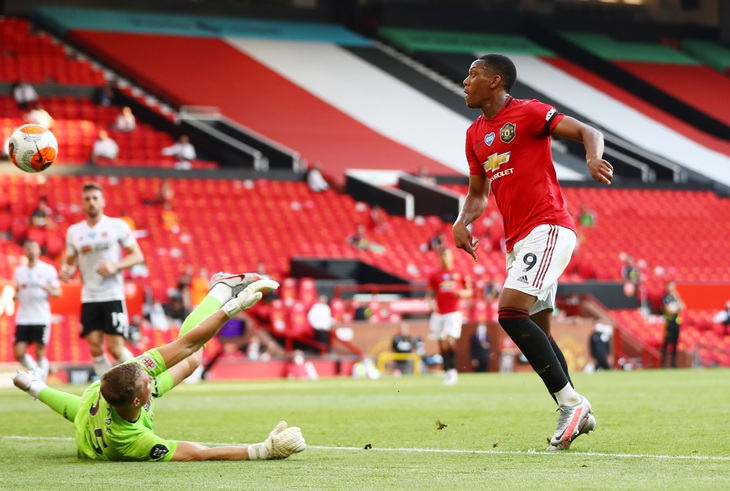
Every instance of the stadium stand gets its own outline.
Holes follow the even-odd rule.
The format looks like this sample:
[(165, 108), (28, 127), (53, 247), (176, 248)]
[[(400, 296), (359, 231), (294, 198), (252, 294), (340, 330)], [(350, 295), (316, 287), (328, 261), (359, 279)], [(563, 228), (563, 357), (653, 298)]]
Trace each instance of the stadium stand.
[[(709, 190), (712, 179), (730, 185), (727, 170), (730, 141), (708, 135), (526, 37), (381, 29), (378, 35), (390, 45), (383, 45), (336, 26), (243, 19), (219, 24), (221, 19), (210, 19), (219, 29), (212, 34), (187, 16), (175, 16), (175, 24), (145, 13), (150, 33), (128, 24), (101, 31), (92, 27), (94, 12), (46, 9), (39, 14), (45, 28), (56, 26), (66, 39), (172, 105), (211, 105), (240, 123), (299, 152), (309, 161), (320, 161), (330, 177), (350, 168), (417, 171), (423, 167), (451, 182), (467, 171), (463, 159), (463, 131), (476, 114), (464, 109), (460, 81), (472, 59), (486, 49), (499, 49), (516, 59), (521, 74), (515, 96), (540, 98), (599, 126), (614, 137), (613, 148), (626, 152), (632, 144), (655, 156), (654, 170), (675, 162), (702, 177), (702, 190), (563, 188), (573, 214), (584, 202), (598, 213), (597, 227), (581, 230), (581, 246), (562, 281), (619, 280), (622, 252), (639, 258), (649, 309), (656, 310), (664, 279), (682, 282), (730, 282), (730, 272), (717, 266), (716, 257), (728, 257), (727, 233), (707, 234), (727, 222), (728, 203)], [(304, 182), (267, 179), (265, 175), (225, 179), (170, 176), (179, 231), (165, 230), (160, 223), (160, 208), (145, 202), (161, 185), (159, 174), (146, 177), (114, 176), (115, 169), (107, 169), (100, 179), (107, 189), (110, 214), (126, 213), (135, 220), (151, 275), (133, 279), (148, 288), (151, 297), (163, 301), (185, 264), (216, 270), (253, 270), (260, 260), (284, 286), (266, 312), (273, 334), (289, 348), (312, 337), (303, 315), (317, 292), (310, 279), (288, 278), (291, 257), (358, 259), (420, 285), (437, 263), (435, 255), (421, 252), (431, 235), (450, 226), (435, 217), (389, 217), (390, 229), (367, 232), (371, 241), (382, 246), (382, 250), (358, 250), (346, 242), (359, 223), (368, 223), (369, 206), (337, 192), (311, 193)], [(68, 225), (81, 218), (75, 205), (83, 177), (0, 175), (6, 202), (0, 196), (0, 251), (8, 259), (0, 264), (0, 279), (9, 277), (22, 252), (16, 242), (29, 231), (24, 221), (38, 197), (46, 194), (60, 216), (52, 235), (62, 238)], [(85, 97), (45, 96), (43, 100), (58, 123), (56, 132), (69, 162), (86, 154), (85, 139), (108, 125), (118, 109), (96, 107)], [(709, 309), (688, 310), (680, 349), (695, 352), (703, 364), (730, 364), (728, 339), (711, 326)], [(119, 167), (171, 167), (155, 152), (173, 141), (169, 134), (143, 123), (135, 134), (116, 135), (124, 150)], [(475, 235), (493, 234), (483, 244), (478, 265), (459, 253), (456, 264), (470, 272), (480, 290), (489, 278), (504, 274), (499, 228), (483, 220), (475, 224)], [(601, 55), (660, 87), (651, 74), (661, 63), (654, 52), (670, 50), (671, 61), (714, 83), (723, 77), (671, 48), (652, 46), (639, 52), (640, 62), (626, 62), (598, 50)], [(611, 311), (617, 323), (652, 350), (661, 342), (661, 321), (636, 309)], [(338, 319), (354, 319), (357, 307), (368, 308), (373, 320), (400, 320), (378, 302), (358, 303), (335, 297), (331, 304)], [(555, 146), (560, 179), (580, 181), (586, 177), (582, 156)], [(72, 362), (86, 362), (87, 351), (75, 336), (53, 338), (54, 353)], [(493, 322), (494, 304), (479, 301), (463, 307), (470, 318)], [(10, 358), (12, 328), (0, 317), (0, 362)], [(142, 327), (144, 342), (162, 342), (175, 331), (163, 333)], [(57, 320), (61, 333), (75, 332), (79, 319), (70, 316)], [(166, 64), (173, 54), (186, 53), (197, 62)], [(17, 114), (3, 119), (1, 130), (18, 126)], [(27, 23), (11, 21), (12, 27), (26, 37)], [(12, 112), (10, 98), (0, 98), (4, 116)], [(197, 169), (216, 169), (216, 162), (196, 162)], [(485, 217), (500, 221), (492, 202)], [(61, 53), (51, 41), (43, 41), (44, 49)], [(446, 187), (465, 194), (462, 183)], [(457, 40), (446, 47), (443, 35)], [(354, 86), (370, 88), (353, 95)], [(113, 22), (127, 22), (121, 13)]]

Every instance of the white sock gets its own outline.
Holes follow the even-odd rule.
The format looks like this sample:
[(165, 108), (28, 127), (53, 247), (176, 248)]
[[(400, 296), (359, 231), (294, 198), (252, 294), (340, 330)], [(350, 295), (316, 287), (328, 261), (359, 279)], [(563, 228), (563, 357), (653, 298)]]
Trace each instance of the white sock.
[(215, 298), (223, 305), (227, 302), (232, 298), (232, 288), (224, 283), (218, 283), (209, 291), (208, 296), (211, 296)]
[(20, 361), (21, 365), (22, 365), (29, 370), (33, 370), (36, 366), (38, 366), (35, 360), (30, 354), (27, 353), (26, 352)]
[(49, 360), (45, 357), (44, 357), (40, 359), (39, 363), (39, 367), (43, 370), (44, 376), (44, 381), (46, 380), (50, 371), (50, 367)]
[(112, 368), (111, 364), (105, 355), (101, 355), (93, 358), (93, 364), (94, 370), (97, 376), (100, 377), (106, 372)]
[(122, 346), (121, 356), (117, 359), (118, 363), (123, 363), (133, 358), (134, 356), (132, 352), (125, 346), (123, 348)]
[(572, 406), (577, 404), (581, 402), (581, 397), (573, 388), (569, 382), (564, 388), (554, 394), (560, 406)]

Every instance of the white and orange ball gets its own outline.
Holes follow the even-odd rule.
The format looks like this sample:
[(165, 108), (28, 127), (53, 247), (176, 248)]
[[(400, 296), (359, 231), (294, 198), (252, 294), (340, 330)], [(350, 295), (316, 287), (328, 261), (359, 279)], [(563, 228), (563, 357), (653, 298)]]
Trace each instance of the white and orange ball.
[(25, 172), (32, 173), (42, 172), (55, 162), (58, 155), (58, 142), (52, 132), (43, 126), (35, 124), (26, 124), (16, 129), (10, 137), (8, 149), (10, 158), (14, 165)]

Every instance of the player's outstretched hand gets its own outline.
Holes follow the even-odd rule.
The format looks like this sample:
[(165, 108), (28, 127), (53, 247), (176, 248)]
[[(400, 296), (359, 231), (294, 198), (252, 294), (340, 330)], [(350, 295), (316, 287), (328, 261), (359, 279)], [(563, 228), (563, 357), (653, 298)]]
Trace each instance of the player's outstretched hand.
[(242, 291), (234, 298), (227, 302), (223, 307), (224, 310), (231, 319), (242, 310), (249, 309), (259, 301), (262, 297), (264, 292), (268, 292), (279, 288), (279, 283), (273, 280), (267, 279), (262, 279), (253, 282)]
[(289, 427), (285, 421), (281, 421), (275, 427), (264, 442), (257, 444), (248, 447), (249, 460), (275, 460), (287, 458), (295, 453), (303, 452), (306, 448), (306, 444), (299, 427)]
[(306, 443), (299, 427), (287, 427), (286, 421), (281, 421), (272, 431), (265, 442), (270, 453), (269, 459), (284, 459), (295, 453), (303, 452), (306, 448)]

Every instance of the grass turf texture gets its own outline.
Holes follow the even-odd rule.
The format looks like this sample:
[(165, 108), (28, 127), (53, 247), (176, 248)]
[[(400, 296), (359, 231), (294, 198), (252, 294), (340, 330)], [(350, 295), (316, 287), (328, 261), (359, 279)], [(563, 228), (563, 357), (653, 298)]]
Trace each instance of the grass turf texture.
[(573, 375), (577, 388), (592, 401), (598, 423), (598, 431), (575, 441), (570, 452), (543, 452), (557, 420), (554, 404), (535, 373), (462, 375), (458, 385), (444, 388), (436, 376), (388, 378), (376, 381), (341, 379), (314, 382), (282, 381), (228, 383), (207, 382), (193, 386), (181, 386), (155, 403), (156, 432), (164, 437), (215, 444), (252, 443), (261, 441), (281, 418), (301, 427), (310, 449), (285, 461), (168, 463), (104, 463), (76, 459), (71, 425), (47, 407), (15, 389), (0, 389), (0, 484), (1, 489), (206, 489), (522, 489), (730, 489), (730, 370), (667, 370)]

